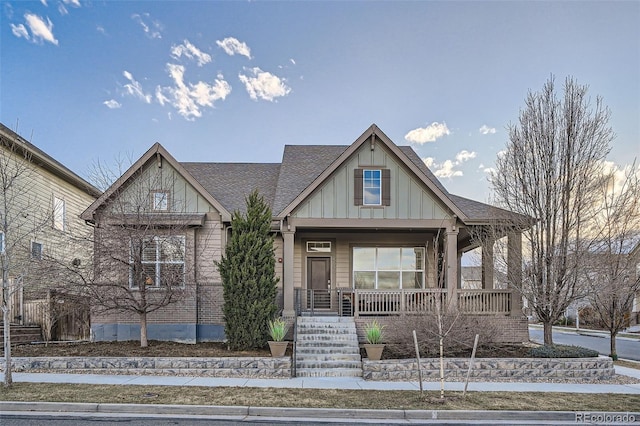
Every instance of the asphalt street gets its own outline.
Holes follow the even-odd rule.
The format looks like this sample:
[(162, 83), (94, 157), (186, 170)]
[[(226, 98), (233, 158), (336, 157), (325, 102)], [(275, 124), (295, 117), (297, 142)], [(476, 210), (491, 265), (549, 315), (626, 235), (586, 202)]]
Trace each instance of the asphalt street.
[[(557, 344), (581, 346), (595, 350), (604, 356), (609, 355), (610, 351), (610, 340), (608, 335), (604, 334), (581, 334), (574, 331), (560, 331), (554, 329), (553, 336), (553, 341)], [(636, 339), (631, 339), (618, 337), (616, 340), (616, 345), (619, 358), (640, 361), (640, 340)], [(538, 328), (529, 328), (530, 340), (539, 343), (543, 343), (543, 330)]]

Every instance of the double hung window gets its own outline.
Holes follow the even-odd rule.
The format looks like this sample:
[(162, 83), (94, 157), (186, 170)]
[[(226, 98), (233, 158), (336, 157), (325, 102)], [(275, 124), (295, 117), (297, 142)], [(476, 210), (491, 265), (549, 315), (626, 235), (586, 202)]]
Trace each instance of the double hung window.
[(137, 288), (141, 285), (152, 287), (184, 286), (185, 272), (185, 236), (157, 236), (146, 238), (141, 241), (132, 241), (131, 246), (130, 269), (130, 284), (132, 288)]

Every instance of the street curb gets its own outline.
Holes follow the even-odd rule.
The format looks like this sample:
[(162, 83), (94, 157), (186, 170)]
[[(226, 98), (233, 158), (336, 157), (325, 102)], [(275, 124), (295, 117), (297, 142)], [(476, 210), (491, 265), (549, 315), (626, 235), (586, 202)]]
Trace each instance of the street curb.
[(406, 420), (411, 421), (430, 420), (515, 421), (576, 422), (580, 415), (606, 415), (611, 416), (620, 415), (633, 416), (636, 421), (640, 421), (640, 412), (614, 413), (605, 412), (589, 413), (566, 411), (511, 411), (469, 410), (379, 410), (357, 409), (305, 408), (233, 406), (174, 405), (77, 403), (26, 402), (0, 401), (0, 415), (11, 415), (43, 413), (69, 414), (78, 413), (113, 414), (124, 415), (129, 414), (137, 416), (163, 417), (171, 416), (178, 417), (184, 416), (229, 417), (292, 418), (386, 420)]

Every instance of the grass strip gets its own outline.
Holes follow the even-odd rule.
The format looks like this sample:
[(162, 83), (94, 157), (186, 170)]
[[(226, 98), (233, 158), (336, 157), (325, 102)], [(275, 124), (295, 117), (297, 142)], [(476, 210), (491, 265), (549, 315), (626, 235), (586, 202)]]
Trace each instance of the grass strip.
[(392, 391), (315, 389), (260, 388), (169, 386), (64, 384), (14, 383), (10, 388), (0, 388), (0, 400), (5, 401), (112, 403), (133, 404), (164, 404), (316, 408), (456, 410), (593, 411), (640, 411), (640, 395), (628, 394), (594, 394), (515, 392), (469, 392), (466, 398), (462, 398), (462, 392), (446, 392), (444, 401), (440, 400), (438, 391), (430, 391), (421, 396), (419, 391)]

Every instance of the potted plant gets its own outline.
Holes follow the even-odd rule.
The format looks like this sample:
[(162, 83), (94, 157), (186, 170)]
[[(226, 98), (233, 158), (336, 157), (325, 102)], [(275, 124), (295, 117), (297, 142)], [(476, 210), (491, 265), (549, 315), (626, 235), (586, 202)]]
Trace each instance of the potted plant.
[(364, 346), (367, 354), (367, 357), (371, 360), (380, 360), (384, 348), (383, 339), (383, 330), (384, 326), (380, 325), (377, 320), (374, 320), (369, 323), (365, 325), (365, 335), (367, 342)]
[(283, 340), (288, 330), (287, 323), (281, 318), (277, 318), (269, 322), (268, 327), (268, 331), (271, 338), (268, 342), (272, 356), (273, 357), (282, 357), (285, 353), (289, 342)]

